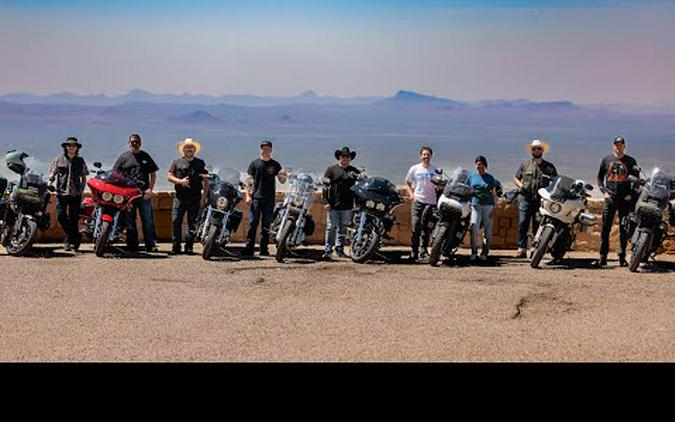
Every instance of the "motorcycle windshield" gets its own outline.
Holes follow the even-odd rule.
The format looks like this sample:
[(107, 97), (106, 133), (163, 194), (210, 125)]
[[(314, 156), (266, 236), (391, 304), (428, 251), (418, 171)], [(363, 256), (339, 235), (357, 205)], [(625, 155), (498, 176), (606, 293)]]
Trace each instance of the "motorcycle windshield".
[(576, 182), (576, 180), (563, 175), (559, 175), (552, 178), (550, 182), (546, 188), (550, 193), (551, 198), (556, 199), (564, 199), (572, 196), (572, 190)]
[(136, 183), (132, 180), (128, 178), (120, 173), (109, 171), (103, 172), (97, 175), (96, 178), (106, 183), (117, 186), (122, 187), (137, 187)]
[(241, 173), (237, 170), (233, 168), (226, 167), (219, 170), (217, 175), (221, 182), (225, 182), (238, 187), (241, 182)]
[(444, 189), (444, 195), (449, 196), (454, 195), (462, 197), (466, 197), (471, 195), (473, 191), (470, 185), (469, 180), (470, 171), (461, 167), (457, 167), (453, 172), (449, 178), (447, 183)]
[(652, 175), (650, 179), (650, 184), (653, 188), (651, 189), (665, 198), (670, 196), (672, 191), (675, 190), (675, 177), (672, 172), (658, 168), (656, 168), (652, 171)]

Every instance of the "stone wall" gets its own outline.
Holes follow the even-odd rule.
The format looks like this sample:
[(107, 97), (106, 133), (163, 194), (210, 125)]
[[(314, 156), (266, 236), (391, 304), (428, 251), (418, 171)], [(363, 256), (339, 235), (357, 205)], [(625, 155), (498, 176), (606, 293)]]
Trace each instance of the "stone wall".
[[(513, 249), (517, 248), (518, 212), (517, 203), (507, 204), (504, 200), (500, 200), (493, 225), (493, 241), (492, 245), (494, 249)], [(171, 213), (173, 197), (173, 192), (160, 192), (155, 195), (153, 202), (157, 235), (160, 241), (169, 241), (171, 234)], [(386, 243), (390, 245), (410, 246), (410, 200), (398, 207), (395, 212), (397, 223), (393, 228), (390, 235), (393, 239)], [(314, 234), (307, 241), (312, 244), (322, 244), (324, 240), (326, 216), (326, 211), (319, 201), (320, 197), (317, 193), (317, 200), (312, 207), (311, 212), (316, 222), (316, 229)], [(595, 251), (599, 250), (601, 222), (589, 233), (578, 233), (574, 250), (585, 251)], [(40, 240), (46, 242), (59, 242), (63, 240), (63, 233), (56, 219), (55, 208), (55, 200), (52, 200), (49, 210), (52, 215), (52, 224), (49, 230), (41, 234)], [(244, 214), (244, 219), (233, 239), (236, 241), (244, 241), (246, 232), (248, 205), (242, 201), (238, 206)], [(589, 203), (589, 210), (601, 215), (603, 203), (599, 200), (591, 199)], [(618, 225), (616, 221), (611, 233), (611, 251), (618, 245)], [(668, 253), (675, 253), (675, 240), (668, 240), (665, 245)], [(277, 201), (282, 201), (283, 193), (277, 193)], [(464, 242), (465, 246), (469, 246), (469, 239), (467, 235)], [(675, 237), (675, 229), (671, 227), (671, 236)], [(139, 235), (143, 235), (139, 223)]]

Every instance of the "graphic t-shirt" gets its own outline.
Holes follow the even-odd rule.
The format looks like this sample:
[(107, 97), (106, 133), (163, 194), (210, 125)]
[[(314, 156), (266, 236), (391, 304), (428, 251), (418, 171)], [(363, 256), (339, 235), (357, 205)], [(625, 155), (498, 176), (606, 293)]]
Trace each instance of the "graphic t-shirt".
[(437, 204), (436, 186), (430, 181), (436, 175), (436, 167), (432, 165), (426, 168), (421, 165), (423, 164), (418, 164), (411, 167), (406, 177), (406, 181), (412, 185), (414, 192), (414, 201), (426, 204)]

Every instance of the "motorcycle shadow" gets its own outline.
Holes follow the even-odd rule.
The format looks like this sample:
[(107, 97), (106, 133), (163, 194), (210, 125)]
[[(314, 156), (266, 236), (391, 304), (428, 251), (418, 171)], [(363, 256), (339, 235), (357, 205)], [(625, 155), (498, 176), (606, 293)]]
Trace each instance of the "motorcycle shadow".
[[(34, 246), (21, 257), (36, 258), (73, 258), (77, 256), (77, 253), (64, 251), (62, 247), (55, 247)], [(11, 256), (8, 253), (7, 256)]]
[(284, 262), (296, 264), (311, 264), (323, 261), (322, 256), (324, 252), (320, 250), (302, 249), (292, 250), (292, 253), (284, 258)]
[(640, 272), (649, 273), (668, 273), (675, 272), (675, 262), (655, 261), (651, 261), (646, 264), (643, 264), (640, 269)]
[[(549, 264), (550, 260), (544, 261), (540, 264), (540, 268), (546, 268), (560, 270), (590, 269), (598, 269), (595, 264), (596, 264), (597, 258), (563, 258), (561, 263)], [(614, 265), (602, 268), (604, 270), (616, 268), (620, 268), (617, 259), (615, 267)]]
[[(166, 259), (169, 257), (167, 253), (163, 252), (130, 251), (120, 248), (114, 247), (104, 253), (103, 258), (118, 259)], [(84, 253), (95, 253), (92, 251), (88, 251)]]
[(440, 267), (500, 267), (504, 265), (509, 263), (509, 258), (494, 256), (488, 256), (486, 261), (477, 260), (471, 261), (470, 259), (470, 255), (456, 255), (451, 258), (445, 258), (441, 263)]

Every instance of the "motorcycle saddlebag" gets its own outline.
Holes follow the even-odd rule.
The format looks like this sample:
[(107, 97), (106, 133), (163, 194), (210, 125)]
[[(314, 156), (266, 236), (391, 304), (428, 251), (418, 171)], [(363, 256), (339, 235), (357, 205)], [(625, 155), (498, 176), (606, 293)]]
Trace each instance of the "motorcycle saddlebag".
[(310, 236), (314, 233), (315, 229), (315, 222), (311, 214), (307, 214), (305, 218), (305, 223), (303, 229), (303, 231), (306, 236)]

